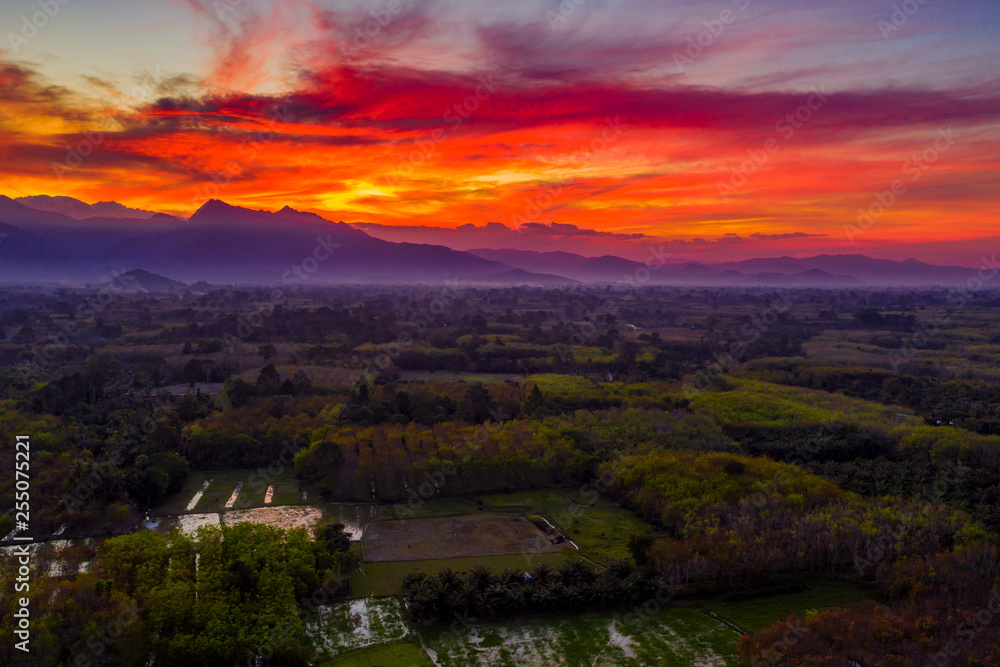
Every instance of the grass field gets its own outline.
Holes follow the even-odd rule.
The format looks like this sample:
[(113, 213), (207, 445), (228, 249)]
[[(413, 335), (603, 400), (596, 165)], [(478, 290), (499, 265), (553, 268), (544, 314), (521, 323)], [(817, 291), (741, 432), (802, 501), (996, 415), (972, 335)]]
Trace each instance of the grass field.
[(604, 508), (598, 507), (584, 507), (576, 505), (568, 508), (554, 508), (549, 512), (542, 512), (543, 516), (557, 528), (564, 535), (575, 543), (580, 550), (581, 555), (597, 562), (604, 563), (615, 559), (631, 557), (627, 547), (630, 536), (638, 534), (649, 534), (653, 532), (653, 527), (627, 510), (615, 507)]
[(668, 608), (648, 616), (632, 614), (607, 613), (477, 624), (454, 632), (448, 627), (434, 627), (420, 630), (426, 646), (434, 652), (435, 662), (442, 667), (541, 667), (551, 665), (571, 667), (676, 667), (736, 665), (736, 632), (696, 609)]
[[(211, 484), (194, 509), (201, 512), (209, 511), (226, 509), (226, 504), (238, 484), (247, 480), (248, 476), (238, 472), (221, 472), (213, 475)], [(244, 483), (244, 487), (250, 490), (250, 486)]]
[(314, 619), (307, 624), (307, 631), (324, 659), (333, 658), (353, 650), (398, 642), (410, 636), (410, 626), (399, 601), (395, 598), (364, 598), (341, 602), (321, 608)]
[(803, 615), (812, 610), (821, 610), (839, 607), (872, 599), (871, 592), (847, 582), (827, 579), (821, 579), (810, 583), (806, 591), (750, 599), (734, 602), (715, 602), (703, 605), (748, 631), (755, 632), (794, 615)]
[(627, 549), (628, 539), (635, 534), (649, 534), (655, 532), (652, 526), (629, 511), (621, 508), (614, 501), (591, 490), (587, 492), (575, 487), (565, 487), (479, 496), (474, 498), (492, 508), (503, 511), (519, 511), (543, 516), (579, 548), (581, 555), (597, 562), (606, 562), (618, 558), (628, 558), (630, 554)]
[(559, 549), (565, 545), (553, 545), (548, 536), (526, 518), (486, 512), (446, 517), (431, 517), (375, 522), (365, 530), (362, 542), (365, 560), (370, 562), (435, 559), (439, 558), (538, 553)]
[(563, 489), (545, 489), (541, 490), (524, 491), (474, 496), (475, 499), (491, 507), (500, 508), (516, 508), (535, 509), (566, 506), (571, 501), (562, 493)]
[[(159, 515), (173, 515), (190, 511), (199, 512), (222, 511), (238, 484), (243, 483), (233, 509), (244, 509), (256, 507), (304, 504), (317, 501), (317, 494), (312, 486), (302, 484), (293, 478), (293, 472), (290, 468), (280, 474), (266, 479), (255, 469), (194, 471), (190, 474), (179, 492), (167, 498), (154, 512)], [(189, 503), (208, 479), (210, 484), (192, 510), (186, 509)], [(274, 492), (270, 503), (264, 503), (267, 489), (273, 484)], [(301, 497), (302, 491), (306, 491), (307, 497), (304, 502)]]
[(416, 644), (409, 642), (374, 647), (353, 652), (326, 662), (319, 663), (319, 667), (434, 667), (434, 665), (423, 650)]
[(474, 497), (439, 498), (423, 499), (418, 497), (410, 501), (404, 501), (384, 507), (380, 512), (381, 517), (389, 519), (404, 519), (428, 516), (445, 516), (474, 513), (481, 510), (480, 506), (476, 503)]
[(435, 574), (447, 568), (451, 568), (459, 572), (466, 571), (478, 565), (485, 565), (498, 573), (504, 569), (510, 568), (521, 572), (529, 570), (542, 563), (556, 567), (577, 552), (568, 550), (563, 550), (533, 555), (516, 555), (488, 556), (469, 558), (447, 558), (430, 560), (363, 563), (350, 574), (351, 595), (358, 596), (367, 596), (402, 595), (401, 584), (406, 575), (417, 570), (430, 574)]

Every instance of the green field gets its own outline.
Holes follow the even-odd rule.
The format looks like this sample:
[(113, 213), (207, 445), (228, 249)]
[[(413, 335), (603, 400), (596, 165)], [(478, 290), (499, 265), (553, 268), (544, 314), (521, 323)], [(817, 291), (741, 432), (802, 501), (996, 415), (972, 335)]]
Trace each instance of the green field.
[(434, 664), (420, 647), (413, 643), (405, 642), (381, 646), (355, 651), (326, 662), (319, 663), (320, 667), (433, 667)]
[(575, 505), (568, 508), (556, 508), (549, 512), (542, 512), (543, 516), (579, 547), (581, 555), (597, 562), (605, 562), (631, 557), (627, 547), (630, 536), (638, 534), (648, 534), (653, 532), (653, 527), (627, 510), (619, 508), (603, 508)]
[(631, 557), (626, 545), (633, 534), (649, 534), (654, 532), (654, 527), (631, 512), (621, 508), (613, 501), (589, 488), (559, 487), (557, 488), (473, 496), (478, 501), (495, 510), (506, 511), (519, 511), (529, 514), (538, 514), (547, 520), (578, 547), (582, 556), (597, 562), (606, 562), (614, 559)]
[(307, 631), (323, 658), (333, 658), (354, 650), (398, 642), (410, 636), (409, 622), (398, 599), (394, 598), (362, 598), (337, 603), (321, 608), (307, 625)]
[(475, 499), (491, 507), (498, 508), (545, 508), (565, 506), (571, 502), (562, 492), (566, 489), (559, 489), (552, 489), (525, 491), (474, 496)]
[(544, 562), (555, 568), (577, 552), (569, 549), (533, 555), (509, 555), (460, 558), (450, 558), (415, 561), (401, 561), (362, 563), (359, 568), (353, 571), (350, 578), (351, 594), (355, 596), (367, 596), (402, 595), (401, 581), (409, 574), (417, 570), (430, 574), (435, 574), (445, 569), (450, 568), (460, 572), (468, 570), (478, 565), (485, 565), (497, 573), (508, 568), (514, 569), (520, 572), (529, 570)]
[(736, 631), (697, 610), (685, 608), (668, 608), (651, 615), (606, 613), (477, 624), (467, 628), (432, 627), (421, 630), (424, 644), (436, 653), (436, 663), (442, 667), (540, 667), (550, 665), (573, 667), (690, 667), (694, 665), (736, 665)]
[(423, 499), (418, 497), (410, 501), (403, 501), (386, 506), (380, 512), (380, 518), (389, 519), (401, 519), (430, 516), (446, 516), (460, 514), (475, 513), (481, 509), (472, 497), (438, 498)]
[(762, 597), (732, 602), (712, 602), (705, 606), (748, 631), (755, 632), (794, 615), (801, 616), (811, 611), (841, 607), (871, 599), (873, 593), (850, 583), (829, 579), (822, 579), (810, 583), (808, 590), (799, 592)]
[[(225, 509), (226, 504), (234, 490), (240, 482), (244, 482), (243, 486), (248, 492), (253, 488), (245, 482), (250, 475), (245, 475), (238, 471), (233, 472), (217, 473), (212, 476), (212, 482), (194, 509), (198, 511), (211, 511)], [(241, 496), (243, 491), (241, 486)]]
[[(273, 478), (265, 478), (255, 469), (217, 470), (205, 470), (192, 472), (185, 481), (180, 491), (167, 498), (154, 512), (159, 515), (171, 515), (187, 512), (187, 505), (206, 480), (211, 480), (211, 484), (192, 511), (207, 512), (224, 510), (227, 501), (241, 480), (243, 484), (234, 509), (269, 506), (293, 505), (316, 502), (317, 494), (310, 485), (305, 485), (294, 479), (294, 472), (290, 467)], [(274, 483), (274, 494), (270, 503), (264, 504), (267, 487)], [(301, 501), (301, 490), (307, 491), (307, 501)]]

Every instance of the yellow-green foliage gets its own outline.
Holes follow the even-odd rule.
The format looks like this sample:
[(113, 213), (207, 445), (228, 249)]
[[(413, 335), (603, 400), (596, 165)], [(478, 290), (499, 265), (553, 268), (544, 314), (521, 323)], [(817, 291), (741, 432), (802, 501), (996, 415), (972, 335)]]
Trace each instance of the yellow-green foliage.
[(525, 386), (536, 385), (547, 399), (558, 401), (567, 397), (577, 398), (594, 396), (600, 397), (599, 385), (588, 378), (577, 375), (549, 374), (531, 375), (526, 382)]
[[(498, 337), (505, 345), (523, 344), (527, 342), (521, 336), (508, 334), (490, 334), (486, 335), (470, 334), (459, 337), (455, 342), (456, 347), (465, 347), (471, 345), (476, 337), (484, 344), (493, 344)], [(531, 345), (525, 345), (526, 348)]]
[(676, 415), (664, 411), (628, 408), (599, 411), (579, 410), (574, 413), (571, 420), (566, 420), (566, 427), (573, 431), (588, 434), (588, 441), (610, 450), (631, 453), (640, 453), (659, 448), (700, 451), (735, 450), (740, 446), (723, 432), (720, 426), (710, 416), (684, 413)]
[(17, 435), (29, 435), (32, 443), (32, 449), (36, 451), (57, 449), (63, 441), (63, 431), (59, 426), (59, 418), (49, 415), (34, 415), (22, 413), (16, 410), (14, 400), (1, 400), (0, 405), (0, 442), (7, 443), (12, 443)]
[(976, 434), (966, 430), (953, 427), (936, 427), (921, 425), (909, 428), (900, 443), (900, 451), (905, 454), (925, 452), (937, 463), (952, 461), (972, 462), (995, 465), (1000, 456), (1000, 436)]
[(610, 382), (601, 382), (579, 375), (545, 374), (537, 374), (529, 377), (523, 385), (529, 389), (536, 384), (547, 401), (565, 405), (622, 405), (632, 407), (662, 406), (664, 399), (678, 398), (682, 396), (678, 386), (662, 382), (625, 383), (616, 381)]
[(751, 423), (761, 426), (796, 426), (833, 421), (883, 429), (892, 425), (903, 410), (827, 392), (742, 379), (731, 379), (732, 389), (718, 392), (706, 391), (695, 396), (691, 404), (707, 411), (724, 424), (742, 424)]
[(812, 507), (845, 500), (850, 496), (830, 482), (802, 471), (794, 466), (761, 458), (752, 458), (724, 453), (701, 454), (689, 452), (659, 451), (645, 454), (622, 457), (616, 464), (605, 464), (604, 473), (613, 475), (615, 487), (629, 494), (640, 506), (668, 508), (686, 514), (697, 513), (714, 506), (735, 506), (757, 494), (798, 506), (804, 505)]

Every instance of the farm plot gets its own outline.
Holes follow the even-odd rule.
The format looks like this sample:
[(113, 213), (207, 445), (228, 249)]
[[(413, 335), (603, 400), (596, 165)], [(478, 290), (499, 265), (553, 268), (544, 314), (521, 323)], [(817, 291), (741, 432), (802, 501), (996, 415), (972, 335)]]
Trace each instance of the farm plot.
[(345, 532), (349, 534), (352, 541), (361, 541), (364, 530), (371, 522), (375, 520), (384, 509), (376, 505), (360, 504), (337, 504), (325, 506), (326, 523), (339, 523), (344, 526)]
[(385, 521), (372, 523), (365, 531), (362, 542), (365, 561), (409, 561), (431, 559), (546, 552), (566, 548), (566, 544), (553, 544), (549, 537), (526, 518), (484, 514)]
[[(167, 498), (155, 511), (156, 515), (167, 516), (190, 512), (211, 512), (229, 509), (246, 509), (259, 507), (304, 504), (317, 496), (310, 487), (295, 480), (290, 469), (274, 477), (255, 469), (235, 470), (197, 471), (190, 474), (180, 491)], [(304, 491), (307, 499), (303, 499)]]
[(353, 650), (398, 642), (410, 636), (410, 627), (399, 601), (395, 598), (363, 598), (338, 603), (319, 608), (314, 619), (307, 624), (306, 629), (323, 659), (329, 659)]
[(736, 654), (737, 632), (694, 609), (668, 608), (651, 615), (605, 613), (474, 625), (466, 629), (442, 627), (423, 629), (421, 634), (432, 658), (439, 667), (540, 667), (551, 665), (574, 667), (643, 667), (654, 665), (661, 667), (719, 667), (738, 664)]
[(282, 506), (278, 507), (261, 507), (250, 509), (229, 511), (222, 514), (222, 521), (224, 525), (229, 526), (244, 522), (254, 522), (285, 529), (306, 528), (311, 532), (313, 528), (323, 517), (323, 511), (317, 507), (299, 506)]

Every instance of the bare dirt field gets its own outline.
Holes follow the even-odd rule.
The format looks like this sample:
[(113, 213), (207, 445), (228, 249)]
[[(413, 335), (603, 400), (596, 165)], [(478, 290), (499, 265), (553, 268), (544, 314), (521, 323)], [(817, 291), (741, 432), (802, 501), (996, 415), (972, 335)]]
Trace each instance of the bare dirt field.
[(361, 540), (365, 561), (400, 561), (548, 552), (568, 547), (566, 543), (553, 545), (550, 538), (526, 518), (494, 515), (464, 515), (460, 516), (420, 518), (374, 522), (367, 527)]

